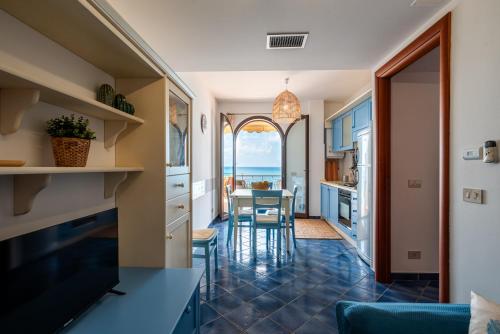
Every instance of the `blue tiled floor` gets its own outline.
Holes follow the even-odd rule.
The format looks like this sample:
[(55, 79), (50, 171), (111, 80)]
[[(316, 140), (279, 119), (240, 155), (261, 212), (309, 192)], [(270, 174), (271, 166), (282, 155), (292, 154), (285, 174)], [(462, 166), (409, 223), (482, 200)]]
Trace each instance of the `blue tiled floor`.
[[(335, 303), (340, 300), (391, 302), (436, 302), (438, 293), (436, 281), (396, 281), (388, 285), (381, 284), (376, 282), (371, 271), (358, 257), (354, 248), (343, 240), (297, 240), (297, 248), (288, 257), (284, 251), (279, 262), (273, 247), (266, 249), (264, 232), (259, 231), (257, 261), (252, 260), (248, 229), (244, 229), (238, 244), (238, 250), (235, 257), (231, 248), (226, 248), (226, 222), (219, 222), (213, 226), (219, 230), (219, 271), (212, 270), (212, 282), (208, 288), (202, 279), (201, 295), (202, 301), (201, 311), (202, 333), (267, 333), (337, 333), (335, 311)], [(204, 266), (204, 260), (195, 259), (194, 266)]]

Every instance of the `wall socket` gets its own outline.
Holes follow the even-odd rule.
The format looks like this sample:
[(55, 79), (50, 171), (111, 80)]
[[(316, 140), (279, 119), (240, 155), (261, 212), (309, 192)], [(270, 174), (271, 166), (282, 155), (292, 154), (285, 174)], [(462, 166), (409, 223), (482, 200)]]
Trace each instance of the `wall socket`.
[(408, 259), (421, 259), (421, 251), (408, 251)]
[(408, 188), (421, 188), (422, 186), (422, 180), (408, 180)]

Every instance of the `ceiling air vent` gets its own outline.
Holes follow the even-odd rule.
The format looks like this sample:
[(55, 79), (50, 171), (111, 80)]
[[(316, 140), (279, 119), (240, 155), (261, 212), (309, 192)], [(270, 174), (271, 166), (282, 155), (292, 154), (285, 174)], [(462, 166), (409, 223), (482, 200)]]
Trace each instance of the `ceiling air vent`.
[(304, 48), (309, 33), (267, 33), (267, 49), (285, 49)]

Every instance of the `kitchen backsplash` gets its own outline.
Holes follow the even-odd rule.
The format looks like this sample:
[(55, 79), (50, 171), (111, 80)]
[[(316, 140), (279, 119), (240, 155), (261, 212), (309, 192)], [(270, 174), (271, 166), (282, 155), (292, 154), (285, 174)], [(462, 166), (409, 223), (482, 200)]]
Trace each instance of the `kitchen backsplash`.
[(352, 167), (354, 151), (347, 151), (344, 158), (339, 160), (339, 181), (341, 181), (344, 174), (349, 176), (349, 181), (353, 181), (353, 176), (350, 168)]

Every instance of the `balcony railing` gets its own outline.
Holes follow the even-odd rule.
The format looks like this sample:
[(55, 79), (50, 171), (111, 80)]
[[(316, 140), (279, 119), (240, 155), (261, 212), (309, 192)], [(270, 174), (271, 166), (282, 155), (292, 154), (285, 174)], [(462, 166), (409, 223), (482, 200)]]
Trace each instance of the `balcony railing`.
[[(253, 182), (258, 182), (267, 181), (272, 184), (271, 189), (281, 189), (282, 184), (281, 181), (282, 180), (281, 175), (259, 175), (241, 174), (237, 174), (236, 177), (236, 188), (244, 188), (251, 189)], [(229, 176), (224, 176), (224, 184), (227, 184)]]

